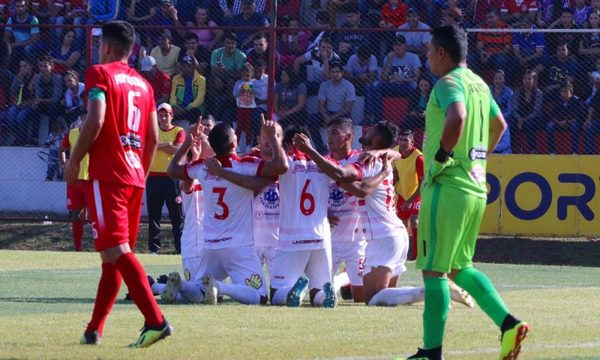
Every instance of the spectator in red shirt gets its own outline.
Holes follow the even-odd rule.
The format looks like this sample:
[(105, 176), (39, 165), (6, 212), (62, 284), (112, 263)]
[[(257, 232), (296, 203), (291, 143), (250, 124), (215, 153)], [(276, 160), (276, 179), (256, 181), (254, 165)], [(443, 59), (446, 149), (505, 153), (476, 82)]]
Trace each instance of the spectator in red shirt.
[(501, 8), (502, 17), (505, 22), (509, 24), (518, 24), (524, 21), (523, 17), (529, 17), (533, 20), (537, 19), (538, 5), (537, 0), (503, 0)]
[(146, 56), (141, 60), (140, 71), (141, 75), (149, 82), (153, 89), (154, 93), (155, 102), (160, 104), (161, 103), (168, 102), (171, 88), (171, 79), (168, 74), (159, 70), (156, 65), (156, 60), (151, 56)]
[(379, 24), (381, 28), (382, 27), (388, 28), (393, 27), (398, 27), (402, 25), (406, 22), (406, 14), (408, 11), (408, 7), (403, 1), (399, 0), (390, 0), (385, 4), (383, 6), (381, 12), (381, 20)]

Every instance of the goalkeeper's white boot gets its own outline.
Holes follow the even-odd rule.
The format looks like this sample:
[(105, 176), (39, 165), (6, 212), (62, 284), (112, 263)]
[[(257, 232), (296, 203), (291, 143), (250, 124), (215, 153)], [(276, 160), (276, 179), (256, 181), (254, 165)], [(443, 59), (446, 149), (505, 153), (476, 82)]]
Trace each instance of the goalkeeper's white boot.
[(172, 304), (176, 303), (176, 299), (181, 287), (181, 275), (177, 272), (171, 272), (168, 277), (168, 279), (161, 297), (162, 302), (168, 304)]
[(207, 305), (217, 305), (219, 289), (215, 279), (212, 276), (208, 275), (202, 278), (202, 281), (204, 289), (204, 296), (203, 303)]

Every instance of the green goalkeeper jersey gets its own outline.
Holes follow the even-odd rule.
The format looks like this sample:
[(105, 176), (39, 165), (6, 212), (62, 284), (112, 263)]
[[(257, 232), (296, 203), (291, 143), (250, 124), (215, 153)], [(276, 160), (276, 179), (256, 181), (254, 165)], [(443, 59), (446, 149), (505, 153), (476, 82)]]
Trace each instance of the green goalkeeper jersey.
[(457, 67), (438, 80), (433, 89), (426, 110), (425, 140), (423, 148), (425, 164), (425, 169), (429, 169), (439, 148), (446, 118), (445, 114), (449, 105), (455, 102), (464, 103), (467, 114), (462, 134), (454, 150), (454, 163), (443, 170), (434, 180), (438, 183), (454, 187), (476, 196), (485, 198), (487, 193), (486, 180), (486, 165), (490, 119), (498, 115), (500, 111), (490, 92), (489, 87), (480, 77), (467, 68)]

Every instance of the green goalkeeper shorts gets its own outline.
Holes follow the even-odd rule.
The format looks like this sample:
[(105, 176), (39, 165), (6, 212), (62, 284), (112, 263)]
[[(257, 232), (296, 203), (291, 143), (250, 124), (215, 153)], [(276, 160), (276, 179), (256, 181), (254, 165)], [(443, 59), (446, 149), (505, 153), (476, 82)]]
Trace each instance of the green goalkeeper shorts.
[(456, 188), (434, 182), (432, 185), (424, 187), (421, 191), (422, 198), (419, 215), (418, 248), (418, 255), (416, 265), (418, 269), (445, 273), (449, 273), (453, 269), (460, 269), (471, 267), (480, 225), (486, 206), (486, 199), (475, 196)]

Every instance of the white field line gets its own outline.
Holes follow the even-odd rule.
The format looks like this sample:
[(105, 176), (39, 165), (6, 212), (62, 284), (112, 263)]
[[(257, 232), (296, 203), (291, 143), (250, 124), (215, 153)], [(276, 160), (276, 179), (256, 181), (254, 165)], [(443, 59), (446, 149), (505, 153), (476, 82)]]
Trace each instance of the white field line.
[[(531, 344), (525, 343), (523, 347), (523, 352), (525, 353), (529, 351), (557, 350), (578, 349), (589, 349), (600, 348), (600, 342), (585, 342), (587, 343), (563, 344)], [(469, 350), (458, 350), (443, 352), (449, 356), (472, 355), (497, 353), (499, 349), (498, 347), (494, 348), (484, 348)], [(403, 355), (394, 354), (396, 355), (365, 356), (348, 356), (344, 357), (328, 358), (328, 360), (386, 360), (398, 358)], [(409, 356), (409, 353), (404, 355)]]

